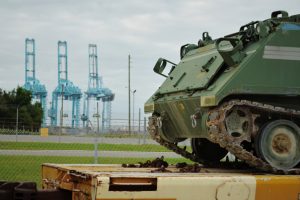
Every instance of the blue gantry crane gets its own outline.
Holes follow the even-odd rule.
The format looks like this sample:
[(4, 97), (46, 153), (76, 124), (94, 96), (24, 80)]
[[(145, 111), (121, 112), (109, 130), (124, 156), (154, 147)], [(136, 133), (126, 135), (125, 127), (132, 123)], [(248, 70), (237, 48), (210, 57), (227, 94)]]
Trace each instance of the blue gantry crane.
[[(68, 79), (68, 69), (67, 46), (67, 42), (65, 41), (58, 41), (58, 84), (54, 91), (52, 93), (52, 103), (51, 108), (49, 114), (50, 119), (51, 117), (51, 125), (53, 126), (57, 126), (58, 112), (57, 113), (58, 107), (58, 101), (59, 97), (61, 97), (61, 101), (65, 100), (69, 100), (72, 101), (72, 127), (77, 127), (79, 126), (80, 116), (80, 100), (82, 96), (81, 90), (70, 81)], [(64, 111), (61, 108), (60, 118), (62, 124), (62, 119), (61, 117), (65, 117), (64, 116), (62, 112)], [(63, 102), (62, 105), (63, 107)]]
[(84, 104), (83, 113), (81, 117), (84, 126), (86, 126), (86, 121), (91, 120), (90, 117), (90, 102), (91, 100), (96, 101), (101, 101), (103, 102), (102, 113), (102, 131), (105, 131), (104, 132), (109, 130), (111, 125), (111, 103), (114, 99), (114, 95), (110, 89), (106, 88), (103, 87), (102, 79), (99, 75), (98, 67), (98, 63), (97, 46), (94, 44), (89, 44), (89, 69), (88, 84), (88, 88), (86, 92), (85, 93)]
[(33, 39), (26, 38), (25, 43), (25, 83), (23, 87), (24, 88), (32, 93), (32, 97), (40, 102), (43, 110), (43, 115), (42, 126), (46, 126), (46, 105), (47, 91), (44, 84), (43, 86), (36, 77), (35, 72), (35, 40)]

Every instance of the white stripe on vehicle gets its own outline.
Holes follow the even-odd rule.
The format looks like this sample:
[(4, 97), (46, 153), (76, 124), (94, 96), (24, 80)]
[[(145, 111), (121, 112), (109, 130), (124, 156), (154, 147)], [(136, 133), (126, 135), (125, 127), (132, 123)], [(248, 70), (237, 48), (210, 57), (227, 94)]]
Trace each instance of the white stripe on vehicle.
[(270, 59), (287, 60), (300, 60), (300, 48), (296, 47), (292, 47), (276, 46), (266, 46), (264, 50), (263, 58), (266, 59)]

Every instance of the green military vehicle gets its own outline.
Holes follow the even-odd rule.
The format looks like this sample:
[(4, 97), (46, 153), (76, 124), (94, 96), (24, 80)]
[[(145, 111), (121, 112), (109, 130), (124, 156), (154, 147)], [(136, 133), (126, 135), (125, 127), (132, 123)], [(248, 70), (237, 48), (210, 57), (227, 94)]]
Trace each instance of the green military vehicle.
[[(286, 11), (276, 11), (271, 14), (271, 18), (263, 21), (254, 21), (242, 26), (239, 31), (213, 41), (208, 32), (204, 32), (197, 44), (187, 44), (181, 47), (180, 52), (181, 60), (177, 65), (161, 57), (157, 62), (154, 68), (155, 72), (166, 77), (165, 81), (145, 104), (144, 109), (146, 113), (151, 113), (148, 130), (154, 140), (177, 153), (191, 160), (205, 164), (218, 162), (229, 152), (239, 159), (260, 170), (278, 173), (300, 173), (299, 167), (300, 157), (300, 22), (300, 15), (289, 16)], [(178, 146), (177, 143), (187, 139), (191, 139), (192, 153)]]

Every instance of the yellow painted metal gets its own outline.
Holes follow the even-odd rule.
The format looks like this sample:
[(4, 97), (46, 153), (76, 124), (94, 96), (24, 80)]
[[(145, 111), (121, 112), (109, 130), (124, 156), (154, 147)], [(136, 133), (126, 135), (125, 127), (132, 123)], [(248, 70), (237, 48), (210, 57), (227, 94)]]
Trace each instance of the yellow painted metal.
[(48, 128), (40, 128), (40, 136), (44, 137), (48, 137)]
[(300, 192), (300, 175), (289, 176), (281, 175), (253, 175), (250, 171), (237, 170), (215, 169), (202, 169), (200, 173), (181, 173), (173, 166), (167, 167), (172, 173), (151, 173), (152, 168), (124, 168), (119, 165), (79, 165), (47, 164), (43, 164), (42, 170), (43, 184), (43, 188), (47, 189), (56, 188), (61, 188), (71, 191), (73, 195), (73, 199), (80, 200), (157, 200), (216, 200), (239, 200), (243, 199), (252, 200), (265, 200), (269, 199), (276, 200), (298, 200)]
[(256, 180), (256, 200), (268, 200), (266, 199), (275, 200), (299, 200), (300, 198), (300, 176), (288, 176), (280, 175), (282, 176), (268, 175), (263, 175), (259, 176), (255, 176)]
[(144, 112), (147, 113), (152, 113), (154, 110), (154, 103), (148, 103), (150, 104), (145, 104), (144, 107)]
[(200, 99), (200, 106), (203, 107), (215, 106), (216, 104), (216, 97), (214, 96), (201, 96)]

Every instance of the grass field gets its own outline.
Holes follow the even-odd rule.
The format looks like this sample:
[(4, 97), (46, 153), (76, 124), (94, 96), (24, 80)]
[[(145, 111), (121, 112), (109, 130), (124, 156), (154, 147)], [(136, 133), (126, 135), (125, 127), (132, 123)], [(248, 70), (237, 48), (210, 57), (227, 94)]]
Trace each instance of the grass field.
[[(57, 143), (35, 142), (0, 142), (0, 149), (11, 150), (94, 150), (94, 144), (69, 143)], [(152, 144), (136, 145), (130, 144), (99, 144), (97, 149), (104, 151), (137, 151), (146, 152), (150, 151), (155, 152), (164, 152), (169, 151), (169, 150), (161, 146)]]
[[(90, 164), (94, 163), (94, 157), (71, 157), (49, 156), (0, 156), (0, 180), (13, 181), (32, 181), (36, 182), (40, 187), (41, 181), (41, 164), (46, 163), (52, 163), (85, 164)], [(147, 160), (147, 158), (98, 158), (98, 163), (105, 164), (115, 164), (130, 163), (134, 163), (143, 162)], [(191, 162), (187, 160), (182, 158), (171, 158), (169, 159), (164, 159), (167, 161), (171, 164), (171, 163), (184, 162)]]

